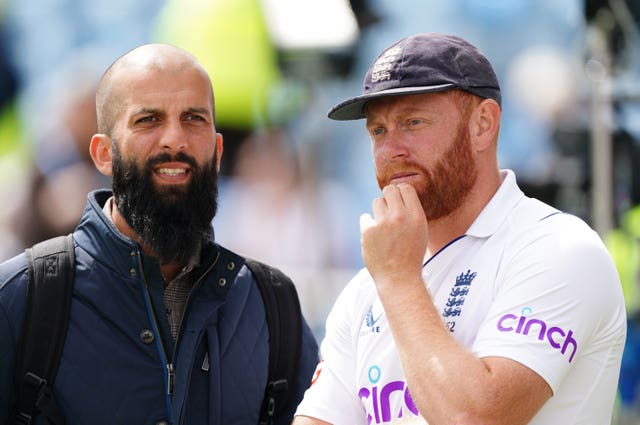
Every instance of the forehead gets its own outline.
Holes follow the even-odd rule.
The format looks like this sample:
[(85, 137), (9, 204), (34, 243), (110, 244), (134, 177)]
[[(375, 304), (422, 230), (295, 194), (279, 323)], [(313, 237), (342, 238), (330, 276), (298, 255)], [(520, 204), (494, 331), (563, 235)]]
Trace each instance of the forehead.
[(456, 104), (451, 92), (440, 92), (436, 93), (427, 93), (384, 97), (370, 101), (366, 107), (365, 114), (367, 121), (390, 115), (401, 114), (415, 113), (419, 112), (423, 113), (440, 114), (456, 109)]
[(130, 73), (123, 79), (122, 96), (130, 101), (147, 102), (167, 101), (171, 104), (186, 101), (200, 103), (212, 103), (211, 86), (207, 77), (196, 69), (190, 69), (179, 72), (153, 69), (147, 69)]
[(150, 108), (164, 110), (182, 110), (192, 108), (209, 109), (213, 115), (213, 99), (210, 81), (207, 75), (199, 68), (165, 69), (152, 67), (148, 68), (133, 68), (121, 73), (116, 80), (118, 88), (121, 109), (130, 113), (132, 109), (143, 108)]

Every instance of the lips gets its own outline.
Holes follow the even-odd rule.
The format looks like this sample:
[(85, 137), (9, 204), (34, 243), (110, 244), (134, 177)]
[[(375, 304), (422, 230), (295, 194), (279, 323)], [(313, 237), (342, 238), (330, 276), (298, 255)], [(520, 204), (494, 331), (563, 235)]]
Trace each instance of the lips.
[(393, 183), (398, 183), (403, 181), (408, 180), (418, 175), (418, 173), (413, 171), (404, 171), (402, 172), (397, 172), (390, 175), (389, 181)]

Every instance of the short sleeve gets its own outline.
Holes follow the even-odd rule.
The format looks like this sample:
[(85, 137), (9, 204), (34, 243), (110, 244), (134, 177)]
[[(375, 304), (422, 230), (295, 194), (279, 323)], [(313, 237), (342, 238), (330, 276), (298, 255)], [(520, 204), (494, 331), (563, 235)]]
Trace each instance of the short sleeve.
[(559, 214), (549, 223), (530, 230), (508, 249), (492, 304), (473, 345), (473, 351), (480, 357), (499, 356), (516, 360), (538, 373), (556, 391), (569, 371), (583, 358), (598, 359), (597, 350), (607, 350), (619, 336), (620, 322), (624, 317), (619, 278), (611, 259), (596, 233), (574, 217)]
[(311, 386), (306, 392), (302, 402), (298, 407), (296, 415), (313, 417), (334, 424), (341, 424), (366, 425), (366, 417), (363, 407), (356, 395), (356, 348), (355, 343), (357, 335), (353, 328), (353, 307), (356, 303), (358, 290), (357, 286), (358, 274), (347, 286), (338, 297), (326, 321), (326, 333), (321, 345), (321, 359), (313, 378)]

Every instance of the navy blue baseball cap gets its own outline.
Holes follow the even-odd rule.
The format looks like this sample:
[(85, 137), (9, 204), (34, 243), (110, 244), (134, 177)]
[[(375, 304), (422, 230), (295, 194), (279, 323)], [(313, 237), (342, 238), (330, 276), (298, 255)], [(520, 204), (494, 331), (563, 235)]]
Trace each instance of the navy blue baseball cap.
[(353, 120), (365, 118), (365, 109), (367, 102), (382, 97), (446, 91), (453, 89), (460, 89), (484, 98), (494, 99), (501, 106), (501, 92), (496, 74), (488, 59), (473, 45), (459, 37), (437, 33), (421, 33), (400, 40), (390, 46), (379, 55), (367, 71), (363, 84), (362, 94), (337, 105), (330, 110), (328, 117), (335, 120)]

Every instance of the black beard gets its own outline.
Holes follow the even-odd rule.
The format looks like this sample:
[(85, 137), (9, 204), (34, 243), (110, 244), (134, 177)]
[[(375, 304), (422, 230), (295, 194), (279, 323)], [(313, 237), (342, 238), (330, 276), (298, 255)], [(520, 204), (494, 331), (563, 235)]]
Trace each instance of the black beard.
[[(115, 204), (121, 214), (140, 239), (141, 244), (150, 249), (162, 264), (174, 262), (185, 265), (203, 242), (211, 237), (212, 231), (211, 222), (216, 213), (218, 189), (217, 184), (216, 155), (205, 167), (200, 167), (194, 158), (181, 152), (173, 156), (166, 153), (148, 159), (143, 168), (139, 169), (135, 162), (123, 159), (114, 143), (113, 149), (112, 182)], [(157, 188), (152, 179), (154, 165), (163, 162), (185, 162), (191, 166), (191, 179), (187, 186)]]

